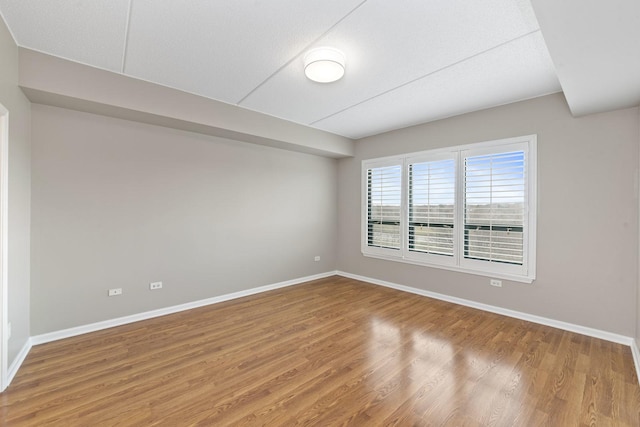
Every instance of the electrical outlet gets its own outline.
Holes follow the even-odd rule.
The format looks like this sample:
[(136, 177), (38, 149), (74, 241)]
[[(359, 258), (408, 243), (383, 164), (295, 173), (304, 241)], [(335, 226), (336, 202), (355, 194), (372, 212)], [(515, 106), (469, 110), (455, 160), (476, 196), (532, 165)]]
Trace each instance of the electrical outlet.
[(316, 262), (320, 261), (321, 257), (319, 256), (315, 256), (314, 259), (315, 263)]
[(109, 289), (108, 292), (108, 296), (112, 297), (113, 296), (117, 296), (122, 295), (123, 291), (122, 292), (122, 288), (115, 288), (113, 289)]
[(502, 287), (502, 281), (497, 279), (490, 279), (490, 285), (496, 287)]
[(154, 282), (149, 284), (149, 288), (150, 290), (154, 290), (161, 289), (163, 286), (162, 282)]

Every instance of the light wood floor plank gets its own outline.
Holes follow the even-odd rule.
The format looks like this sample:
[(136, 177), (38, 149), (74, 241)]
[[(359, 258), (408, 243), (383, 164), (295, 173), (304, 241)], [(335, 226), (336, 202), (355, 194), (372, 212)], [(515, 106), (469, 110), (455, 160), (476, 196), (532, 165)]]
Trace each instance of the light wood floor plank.
[(640, 390), (630, 349), (624, 346), (515, 319), (339, 277), (334, 277), (33, 347), (11, 386), (0, 396), (0, 424), (12, 426), (54, 425), (59, 426), (272, 425), (499, 426), (640, 425)]

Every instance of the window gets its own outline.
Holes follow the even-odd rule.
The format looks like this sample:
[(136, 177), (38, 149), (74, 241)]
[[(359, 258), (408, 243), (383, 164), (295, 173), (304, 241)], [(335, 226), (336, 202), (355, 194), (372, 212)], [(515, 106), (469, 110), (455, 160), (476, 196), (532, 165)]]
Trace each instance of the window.
[(364, 255), (425, 265), (526, 282), (531, 282), (535, 277), (536, 135), (480, 143), (410, 154), (405, 156), (363, 161), (363, 232), (362, 251)]
[(382, 166), (368, 170), (367, 180), (368, 184), (368, 202), (367, 239), (369, 247), (383, 248), (396, 250), (400, 250), (401, 246), (401, 166), (397, 165)]

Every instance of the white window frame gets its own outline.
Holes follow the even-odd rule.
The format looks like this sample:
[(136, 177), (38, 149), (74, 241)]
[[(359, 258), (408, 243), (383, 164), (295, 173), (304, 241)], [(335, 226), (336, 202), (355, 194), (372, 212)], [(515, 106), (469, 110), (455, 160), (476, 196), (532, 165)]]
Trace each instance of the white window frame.
[[(532, 283), (536, 276), (536, 227), (537, 205), (537, 134), (529, 135), (444, 148), (382, 158), (362, 160), (362, 206), (361, 250), (364, 256), (413, 264), (527, 283)], [(522, 266), (463, 258), (464, 235), (464, 162), (465, 156), (474, 156), (486, 153), (498, 153), (516, 151), (524, 151), (525, 161), (525, 197), (523, 235), (523, 261)], [(408, 173), (409, 164), (438, 160), (453, 157), (456, 166), (454, 220), (454, 257), (413, 252), (408, 249), (409, 222)], [(372, 247), (368, 246), (367, 230), (368, 222), (368, 200), (367, 171), (372, 168), (382, 167), (396, 165), (402, 167), (401, 190), (401, 250)]]

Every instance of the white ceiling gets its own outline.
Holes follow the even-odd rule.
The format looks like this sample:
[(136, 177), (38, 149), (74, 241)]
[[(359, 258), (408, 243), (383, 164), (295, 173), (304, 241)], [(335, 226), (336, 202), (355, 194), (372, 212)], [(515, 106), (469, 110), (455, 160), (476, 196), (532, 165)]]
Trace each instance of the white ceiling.
[(578, 116), (593, 113), (640, 105), (640, 0), (532, 0), (537, 15), (556, 66), (557, 73), (567, 100), (573, 114)]
[[(193, 0), (189, 1), (147, 0), (0, 0), (0, 12), (20, 46), (189, 92), (352, 138), (358, 138), (390, 130), (560, 91), (560, 83), (529, 0), (304, 0)], [(331, 46), (341, 49), (347, 57), (346, 76), (333, 84), (313, 83), (303, 76), (303, 58), (305, 52), (316, 46)], [(533, 0), (544, 13), (554, 8), (547, 0)], [(549, 26), (551, 35), (559, 24), (551, 22)], [(635, 2), (639, 0), (611, 0)]]

